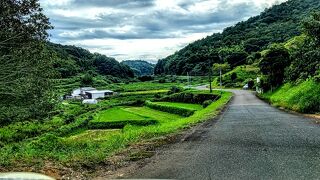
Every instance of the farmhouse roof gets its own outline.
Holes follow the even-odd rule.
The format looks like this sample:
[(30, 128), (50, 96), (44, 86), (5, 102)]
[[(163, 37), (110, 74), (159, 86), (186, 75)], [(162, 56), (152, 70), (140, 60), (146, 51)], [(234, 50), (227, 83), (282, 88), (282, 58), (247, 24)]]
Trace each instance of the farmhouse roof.
[(94, 90), (90, 91), (85, 91), (88, 93), (94, 94), (103, 93), (113, 93), (113, 91), (109, 90)]

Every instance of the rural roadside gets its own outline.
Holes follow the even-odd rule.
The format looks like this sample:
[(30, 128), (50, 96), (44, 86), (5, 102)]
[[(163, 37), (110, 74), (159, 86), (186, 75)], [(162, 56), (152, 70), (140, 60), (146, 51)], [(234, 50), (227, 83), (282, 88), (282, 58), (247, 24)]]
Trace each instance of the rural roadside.
[(217, 121), (209, 121), (192, 130), (189, 136), (188, 135), (173, 144), (168, 145), (159, 149), (152, 157), (134, 163), (111, 173), (99, 176), (95, 179), (116, 178), (151, 178), (182, 179), (247, 179), (251, 178), (276, 179), (299, 179), (303, 178), (310, 179), (317, 179), (319, 172), (318, 170), (320, 162), (319, 153), (317, 149), (320, 147), (320, 136), (319, 127), (312, 122), (313, 119), (298, 115), (285, 112), (273, 107), (259, 99), (251, 92), (240, 90), (232, 90), (235, 94), (234, 98)]
[[(108, 179), (121, 178), (125, 176), (128, 172), (132, 172), (137, 171), (142, 167), (151, 162), (160, 153), (166, 150), (176, 144), (187, 141), (191, 141), (200, 138), (205, 132), (208, 128), (214, 126), (217, 120), (221, 118), (228, 107), (234, 96), (230, 96), (232, 97), (222, 106), (216, 110), (215, 115), (200, 123), (193, 125), (192, 126), (171, 134), (155, 138), (141, 142), (133, 144), (128, 148), (116, 153), (112, 156), (106, 160), (106, 163), (93, 168), (88, 174), (91, 174), (86, 178), (95, 179)], [(82, 172), (78, 177), (82, 177), (84, 173)]]

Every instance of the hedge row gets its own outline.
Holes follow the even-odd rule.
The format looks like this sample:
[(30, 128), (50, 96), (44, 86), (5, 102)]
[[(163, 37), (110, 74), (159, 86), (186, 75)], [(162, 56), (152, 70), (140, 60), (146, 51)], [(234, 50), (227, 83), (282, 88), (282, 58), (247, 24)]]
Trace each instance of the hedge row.
[(54, 131), (53, 130), (53, 134), (60, 136), (65, 136), (69, 134), (78, 129), (85, 128), (86, 128), (88, 124), (93, 118), (90, 114), (89, 116), (78, 117), (78, 119), (74, 122), (70, 124), (62, 126), (58, 129)]
[(184, 93), (180, 93), (172, 94), (172, 95), (161, 98), (160, 101), (173, 102), (191, 103), (194, 104), (203, 104), (204, 101), (209, 100), (215, 101), (216, 100), (221, 97), (219, 96), (221, 95), (211, 94), (195, 94), (188, 92), (182, 92)]
[(155, 120), (127, 120), (125, 121), (121, 121), (103, 122), (99, 122), (91, 121), (88, 125), (89, 129), (120, 129), (127, 125), (145, 126), (157, 124), (159, 122)]
[(187, 117), (193, 115), (196, 110), (188, 109), (179, 107), (175, 107), (171, 106), (157, 104), (150, 101), (146, 101), (145, 105), (150, 108), (161, 111), (170, 113), (175, 114), (176, 114)]

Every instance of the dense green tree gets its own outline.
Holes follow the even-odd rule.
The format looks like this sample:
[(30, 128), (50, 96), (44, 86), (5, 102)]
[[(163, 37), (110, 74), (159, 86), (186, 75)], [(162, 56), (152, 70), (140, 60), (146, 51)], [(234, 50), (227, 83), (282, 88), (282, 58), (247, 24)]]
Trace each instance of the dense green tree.
[(92, 86), (93, 84), (93, 76), (87, 73), (88, 74), (85, 74), (82, 78), (81, 76), (80, 82), (80, 86), (83, 87)]
[(104, 55), (103, 55), (96, 53), (95, 52), (93, 59), (93, 64), (97, 69), (100, 74), (107, 75), (113, 75), (117, 77), (127, 78), (131, 78), (134, 77), (134, 73), (130, 68), (129, 66), (122, 64), (121, 64), (113, 58), (110, 58)]
[(215, 64), (214, 63), (212, 67), (213, 69), (214, 75), (219, 75), (220, 73), (220, 69), (223, 74), (229, 71), (230, 71), (230, 65), (227, 63), (222, 64), (216, 63)]
[(234, 72), (230, 75), (232, 76), (230, 77), (232, 82), (236, 82), (235, 81), (237, 78), (237, 74), (238, 73)]
[(140, 60), (129, 60), (125, 61), (122, 61), (121, 64), (124, 64), (128, 66), (133, 70), (134, 70), (136, 76), (142, 76), (153, 75), (154, 73), (154, 69), (155, 65), (150, 63), (146, 61)]
[(320, 34), (320, 12), (313, 12), (310, 18), (305, 19), (302, 24), (303, 31), (306, 35), (298, 36), (287, 42), (286, 47), (288, 48), (292, 58), (292, 62), (290, 66), (286, 71), (286, 78), (291, 81), (304, 80), (308, 78), (317, 76), (317, 72), (319, 72), (320, 68), (320, 40), (319, 42)]
[(312, 16), (304, 21), (303, 22), (303, 31), (317, 44), (315, 45), (320, 45), (320, 12), (314, 12), (310, 15)]
[(52, 68), (50, 60), (56, 57), (45, 48), (45, 42), (48, 36), (47, 30), (52, 28), (47, 17), (43, 13), (38, 0), (4, 0), (0, 2), (0, 62), (0, 97), (1, 101), (0, 110), (0, 123), (7, 123), (14, 120), (23, 120), (29, 118), (37, 118), (42, 117), (48, 113), (53, 107), (50, 78), (53, 73), (50, 71)]
[(233, 67), (245, 64), (248, 55), (244, 50), (242, 46), (231, 46), (233, 47), (228, 47), (220, 48), (219, 53), (219, 54), (223, 59), (223, 61), (227, 63), (232, 67)]
[(287, 49), (282, 45), (280, 44), (274, 44), (268, 49), (262, 57), (262, 58), (259, 64), (260, 69), (263, 74), (267, 76), (268, 82), (271, 87), (271, 89), (275, 88), (282, 84), (284, 79), (284, 72), (285, 68), (289, 65), (290, 61), (290, 56)]

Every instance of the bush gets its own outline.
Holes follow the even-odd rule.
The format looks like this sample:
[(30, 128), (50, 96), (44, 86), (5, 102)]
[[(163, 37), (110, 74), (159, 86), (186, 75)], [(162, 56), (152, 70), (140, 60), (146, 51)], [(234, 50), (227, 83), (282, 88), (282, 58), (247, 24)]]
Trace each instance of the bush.
[(53, 132), (56, 134), (60, 136), (64, 136), (71, 133), (76, 130), (80, 129), (81, 128), (87, 127), (88, 123), (94, 118), (91, 115), (87, 117), (83, 117), (79, 118), (72, 123), (61, 127), (55, 131)]
[(171, 106), (161, 105), (153, 103), (150, 101), (146, 101), (145, 105), (150, 108), (155, 109), (161, 111), (167, 112), (169, 113), (176, 114), (187, 117), (193, 115), (196, 110), (187, 109), (183, 108), (175, 107)]
[(162, 83), (166, 83), (166, 80), (165, 79), (161, 79), (157, 82)]
[(158, 123), (158, 121), (154, 120), (128, 120), (124, 121), (120, 121), (104, 122), (93, 122), (95, 121), (90, 122), (88, 126), (90, 130), (91, 129), (118, 129), (125, 128), (123, 127), (127, 125), (144, 126), (153, 125)]
[(67, 115), (67, 116), (64, 121), (66, 124), (69, 124), (74, 122), (75, 120), (75, 116), (73, 115)]
[(154, 96), (154, 98), (159, 99), (162, 97), (161, 93), (156, 93)]
[(237, 78), (237, 74), (238, 73), (234, 72), (230, 75), (232, 76), (230, 77), (232, 82), (234, 82)]
[(253, 80), (249, 80), (248, 83), (248, 87), (249, 89), (253, 89), (254, 85), (254, 81)]
[(35, 137), (47, 132), (51, 131), (57, 128), (63, 124), (63, 122), (46, 122), (42, 123), (38, 121), (28, 122), (30, 121), (26, 121), (24, 122), (19, 122), (11, 124), (5, 127), (0, 128), (0, 142), (4, 143), (4, 144), (22, 141), (26, 139)]
[(87, 74), (84, 75), (80, 80), (80, 85), (83, 86), (91, 86), (93, 83), (93, 76), (87, 73)]
[(168, 92), (167, 94), (169, 95), (172, 94), (181, 92), (184, 90), (180, 87), (176, 86), (172, 86)]
[(142, 76), (137, 78), (142, 82), (150, 81), (154, 80), (154, 77), (152, 76)]
[(160, 99), (160, 101), (175, 102), (190, 103), (197, 104), (201, 104), (205, 101), (207, 100), (211, 100), (213, 101), (217, 100), (220, 96), (215, 94), (195, 94), (188, 92), (184, 92), (182, 93), (178, 93), (170, 95)]
[(208, 107), (209, 105), (213, 103), (213, 101), (211, 100), (207, 100), (203, 102), (202, 105), (204, 108)]
[(63, 144), (62, 138), (56, 136), (56, 135), (48, 133), (48, 134), (45, 135), (36, 140), (29, 143), (29, 147), (32, 147), (30, 148), (42, 151), (51, 151), (56, 149), (56, 150), (61, 148)]

